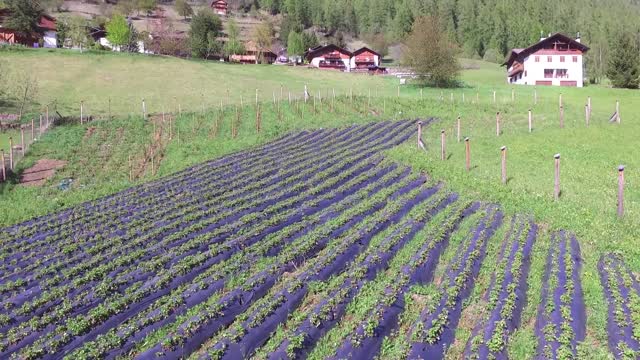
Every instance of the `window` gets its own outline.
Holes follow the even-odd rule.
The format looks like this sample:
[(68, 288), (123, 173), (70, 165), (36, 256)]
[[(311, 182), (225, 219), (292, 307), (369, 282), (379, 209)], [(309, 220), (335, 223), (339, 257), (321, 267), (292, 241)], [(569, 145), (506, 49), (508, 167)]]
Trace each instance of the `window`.
[(565, 56), (560, 56), (560, 62), (565, 62)]
[(575, 63), (579, 62), (578, 61), (578, 56), (573, 56), (572, 61)]
[(552, 62), (552, 56), (547, 56), (547, 62), (550, 62), (548, 63)]
[(535, 56), (535, 62), (540, 62), (540, 56)]
[(568, 70), (566, 69), (556, 69), (555, 76), (557, 78), (568, 78)]
[(553, 78), (553, 76), (554, 70), (552, 69), (545, 69), (544, 72), (544, 78)]
[(524, 74), (525, 78), (527, 76), (527, 72), (525, 69)]

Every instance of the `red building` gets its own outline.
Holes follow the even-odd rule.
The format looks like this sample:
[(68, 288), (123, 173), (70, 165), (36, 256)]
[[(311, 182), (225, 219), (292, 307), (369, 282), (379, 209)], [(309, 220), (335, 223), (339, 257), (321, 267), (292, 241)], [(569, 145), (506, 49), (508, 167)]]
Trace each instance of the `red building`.
[(228, 12), (228, 2), (224, 0), (214, 0), (211, 4), (211, 8), (216, 14), (226, 16)]
[(320, 46), (313, 48), (306, 52), (305, 57), (311, 66), (321, 68), (345, 70), (349, 70), (352, 53), (347, 50), (332, 44), (324, 46)]

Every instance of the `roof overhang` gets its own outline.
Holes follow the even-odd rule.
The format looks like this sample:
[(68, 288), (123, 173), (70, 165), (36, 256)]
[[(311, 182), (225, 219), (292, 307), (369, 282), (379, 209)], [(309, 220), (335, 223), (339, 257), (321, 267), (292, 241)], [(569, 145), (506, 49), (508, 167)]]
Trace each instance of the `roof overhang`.
[(567, 36), (560, 33), (557, 33), (550, 36), (527, 48), (523, 49), (514, 49), (510, 52), (509, 56), (506, 61), (501, 65), (509, 67), (515, 60), (519, 58), (523, 58), (545, 47), (545, 46), (553, 41), (557, 41), (558, 40), (563, 41), (584, 53), (588, 51), (589, 47)]

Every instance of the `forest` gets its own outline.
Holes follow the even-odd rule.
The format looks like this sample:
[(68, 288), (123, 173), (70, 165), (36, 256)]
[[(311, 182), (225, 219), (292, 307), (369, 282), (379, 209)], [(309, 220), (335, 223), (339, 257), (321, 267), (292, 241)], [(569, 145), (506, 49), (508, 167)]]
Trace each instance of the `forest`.
[(437, 17), (442, 21), (441, 25), (460, 48), (464, 57), (488, 60), (494, 62), (501, 62), (512, 48), (526, 47), (539, 40), (541, 34), (560, 32), (573, 36), (580, 32), (583, 41), (591, 48), (586, 60), (588, 77), (591, 82), (599, 82), (606, 74), (608, 57), (621, 33), (625, 32), (640, 40), (640, 24), (636, 20), (640, 14), (640, 2), (636, 0), (567, 0), (563, 1), (545, 0), (530, 1), (500, 0), (282, 0), (260, 0), (250, 1), (230, 1), (246, 8), (257, 7), (275, 14), (285, 15), (281, 37), (286, 39), (288, 29), (317, 27), (340, 38), (345, 34), (366, 39), (378, 39), (371, 45), (383, 51), (386, 43), (394, 43), (402, 40), (411, 29), (414, 19), (424, 15)]

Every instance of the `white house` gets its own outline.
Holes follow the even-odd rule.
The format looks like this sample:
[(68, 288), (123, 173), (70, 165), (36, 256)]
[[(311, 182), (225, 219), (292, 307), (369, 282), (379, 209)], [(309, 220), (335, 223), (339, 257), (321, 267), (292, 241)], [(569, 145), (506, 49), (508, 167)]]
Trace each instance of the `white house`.
[(352, 54), (347, 50), (335, 45), (332, 44), (324, 46), (318, 46), (309, 50), (305, 53), (305, 57), (311, 66), (319, 68), (344, 70), (349, 71)]
[(512, 84), (565, 86), (582, 87), (584, 78), (583, 61), (583, 56), (589, 49), (586, 45), (581, 44), (579, 33), (576, 39), (557, 33), (540, 40), (539, 42), (525, 49), (513, 49), (504, 65), (507, 67), (507, 81)]

